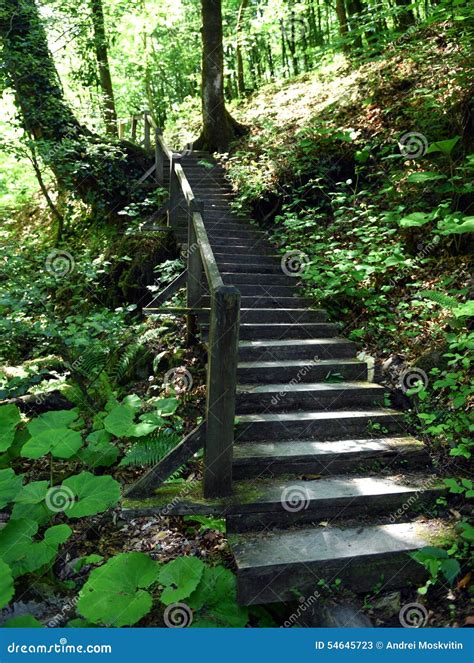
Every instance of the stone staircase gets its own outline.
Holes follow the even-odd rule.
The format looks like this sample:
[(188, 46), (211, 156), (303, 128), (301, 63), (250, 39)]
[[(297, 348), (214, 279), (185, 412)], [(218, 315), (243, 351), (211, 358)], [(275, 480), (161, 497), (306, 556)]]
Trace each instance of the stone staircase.
[[(369, 592), (377, 585), (388, 590), (421, 580), (424, 570), (407, 554), (444, 537), (445, 527), (433, 514), (436, 499), (443, 491), (433, 473), (424, 445), (407, 433), (403, 414), (385, 406), (384, 388), (367, 380), (367, 364), (356, 359), (356, 344), (338, 336), (338, 326), (301, 294), (295, 279), (285, 274), (266, 233), (231, 211), (231, 193), (222, 170), (208, 155), (194, 153), (180, 161), (196, 198), (203, 200), (205, 226), (225, 284), (233, 284), (241, 291), (241, 314), (233, 471), (233, 497), (220, 500), (204, 500), (198, 490), (184, 495), (175, 488), (163, 487), (144, 500), (128, 500), (123, 506), (132, 516), (148, 513), (203, 513), (226, 516), (231, 548), (235, 558), (240, 604), (258, 604), (295, 599), (296, 594), (314, 593), (321, 579), (329, 583), (340, 577), (344, 586), (355, 592)], [(183, 245), (187, 240), (185, 214), (175, 233)], [(206, 342), (208, 327), (204, 315), (199, 324), (202, 341)], [(201, 307), (209, 306), (209, 295), (203, 294)]]

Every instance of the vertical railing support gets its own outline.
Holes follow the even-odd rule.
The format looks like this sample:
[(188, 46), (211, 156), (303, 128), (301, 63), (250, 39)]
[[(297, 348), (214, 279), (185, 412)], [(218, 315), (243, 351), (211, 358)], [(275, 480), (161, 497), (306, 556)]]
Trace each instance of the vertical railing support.
[(145, 110), (143, 113), (144, 127), (144, 149), (148, 151), (150, 148), (151, 143), (150, 138), (150, 123), (148, 119), (149, 111)]
[[(196, 235), (196, 232), (193, 220), (193, 216), (195, 212), (203, 213), (204, 204), (195, 198), (189, 203), (188, 222), (187, 268), (187, 308), (198, 308), (202, 294), (203, 266)], [(197, 325), (196, 314), (190, 312), (187, 317), (186, 341), (188, 346), (196, 343)]]
[(133, 115), (131, 119), (131, 137), (132, 141), (136, 141), (137, 129), (137, 116)]
[(181, 155), (173, 155), (170, 166), (170, 181), (168, 217), (168, 226), (172, 228), (176, 227), (179, 214), (181, 198), (182, 197), (180, 184), (175, 171), (174, 165), (181, 159)]
[(235, 414), (236, 375), (239, 332), (240, 294), (236, 287), (222, 285), (211, 296), (211, 314), (209, 330), (207, 384), (205, 464), (204, 475), (204, 496), (209, 498), (229, 495), (232, 491), (232, 468)]
[(160, 128), (156, 128), (155, 131), (155, 179), (158, 184), (162, 185), (164, 181), (164, 155), (161, 143), (159, 139), (162, 134), (162, 130)]

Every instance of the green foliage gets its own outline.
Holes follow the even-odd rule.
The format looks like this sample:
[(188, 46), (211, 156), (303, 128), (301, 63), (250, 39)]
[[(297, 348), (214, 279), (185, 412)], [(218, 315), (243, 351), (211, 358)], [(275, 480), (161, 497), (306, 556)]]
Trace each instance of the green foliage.
[(418, 591), (421, 594), (426, 594), (430, 586), (436, 584), (440, 575), (444, 577), (447, 582), (452, 585), (459, 574), (461, 569), (458, 560), (449, 556), (448, 552), (439, 548), (429, 546), (409, 555), (416, 561), (424, 566), (430, 574), (430, 578), (425, 585), (419, 588)]
[(17, 406), (10, 404), (0, 406), (0, 453), (5, 451), (12, 445), (15, 435), (15, 430), (17, 426), (21, 421), (21, 417)]
[(49, 453), (58, 458), (66, 459), (72, 457), (83, 444), (81, 434), (77, 431), (72, 430), (68, 427), (78, 418), (78, 412), (74, 410), (65, 410), (48, 412), (33, 420), (26, 426), (30, 435), (30, 439), (23, 445), (21, 453), (23, 457), (35, 459), (39, 458)]
[(176, 603), (190, 596), (197, 587), (203, 575), (205, 566), (202, 561), (197, 558), (191, 557), (180, 557), (165, 565), (161, 570), (158, 577), (160, 583), (165, 588), (161, 595), (161, 601), (166, 605)]
[(14, 585), (12, 573), (10, 567), (0, 558), (0, 608), (2, 608), (8, 603), (14, 594)]
[(97, 514), (116, 504), (120, 497), (120, 484), (110, 476), (95, 476), (89, 472), (85, 471), (77, 475), (69, 478), (63, 481), (62, 487), (71, 492), (74, 497), (75, 501), (66, 509), (66, 513), (69, 518), (79, 518)]
[(14, 470), (10, 468), (0, 469), (0, 508), (4, 508), (18, 493), (21, 488), (23, 479), (15, 474)]
[(180, 441), (180, 437), (172, 432), (164, 430), (157, 435), (142, 440), (137, 443), (125, 454), (120, 463), (121, 466), (152, 466), (156, 464), (166, 456), (168, 452), (176, 446)]
[(142, 553), (135, 552), (121, 554), (112, 558), (104, 565), (92, 571), (88, 580), (81, 590), (77, 608), (78, 612), (93, 623), (109, 626), (129, 626), (135, 624), (151, 610), (152, 604), (152, 595), (146, 590), (157, 581), (160, 569), (158, 564)]

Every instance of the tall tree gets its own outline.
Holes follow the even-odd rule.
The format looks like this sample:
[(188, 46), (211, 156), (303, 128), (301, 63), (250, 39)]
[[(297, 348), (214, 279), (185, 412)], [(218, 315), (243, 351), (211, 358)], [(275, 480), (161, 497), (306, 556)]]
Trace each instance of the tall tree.
[(242, 53), (243, 31), (243, 21), (244, 13), (248, 5), (249, 0), (241, 0), (238, 12), (236, 28), (236, 57), (237, 79), (238, 92), (241, 97), (245, 94), (244, 70)]
[(102, 95), (103, 110), (106, 132), (111, 135), (117, 135), (117, 119), (113, 89), (108, 56), (108, 50), (103, 7), (102, 0), (90, 0), (91, 14), (93, 29), (94, 46), (99, 70), (99, 78)]
[(336, 12), (338, 20), (339, 26), (339, 33), (342, 40), (343, 48), (344, 52), (348, 52), (349, 48), (347, 39), (348, 33), (348, 24), (346, 11), (345, 4), (344, 0), (336, 0)]
[(27, 135), (36, 142), (37, 152), (46, 165), (52, 169), (61, 188), (73, 191), (88, 202), (102, 202), (109, 211), (116, 209), (128, 201), (134, 179), (140, 177), (148, 165), (143, 150), (125, 141), (118, 142), (102, 139), (79, 123), (64, 99), (62, 88), (47, 42), (46, 34), (34, 0), (2, 0), (0, 15), (1, 66), (6, 82), (13, 90), (22, 126)]
[(225, 107), (224, 93), (223, 54), (223, 34), (221, 0), (201, 0), (202, 28), (202, 114), (203, 126), (201, 135), (195, 144), (196, 148), (222, 152), (227, 150), (232, 139), (245, 132), (245, 128), (236, 121), (228, 112)]

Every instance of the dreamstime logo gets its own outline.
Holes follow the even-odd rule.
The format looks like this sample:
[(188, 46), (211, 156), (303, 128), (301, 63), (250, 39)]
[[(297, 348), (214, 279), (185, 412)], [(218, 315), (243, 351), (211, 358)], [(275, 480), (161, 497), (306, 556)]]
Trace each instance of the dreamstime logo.
[(428, 386), (429, 380), (427, 374), (421, 369), (412, 367), (407, 369), (400, 375), (399, 384), (400, 387), (404, 393), (409, 391), (413, 394), (420, 392)]
[(284, 254), (281, 260), (281, 269), (287, 276), (298, 277), (305, 271), (309, 263), (309, 258), (305, 253), (298, 250), (294, 250)]
[(72, 273), (75, 267), (75, 262), (73, 257), (69, 252), (65, 251), (53, 250), (48, 255), (46, 259), (45, 265), (47, 272), (56, 277), (60, 278)]
[(418, 628), (423, 627), (426, 625), (428, 618), (428, 613), (426, 608), (421, 604), (415, 602), (404, 605), (399, 612), (399, 620), (401, 625), (405, 628)]
[(309, 25), (306, 19), (301, 16), (296, 16), (294, 12), (287, 18), (281, 20), (281, 28), (283, 36), (289, 41), (293, 43), (300, 40), (304, 42), (310, 31)]
[(300, 511), (305, 510), (309, 507), (310, 499), (308, 489), (300, 485), (293, 485), (283, 489), (281, 496), (281, 502), (283, 509), (291, 513), (295, 513)]
[(428, 140), (424, 135), (418, 132), (407, 132), (402, 135), (399, 140), (398, 143), (401, 154), (405, 157), (410, 159), (417, 158), (426, 154), (428, 147)]
[(169, 628), (185, 628), (191, 625), (193, 620), (193, 611), (184, 603), (176, 603), (167, 606), (164, 612), (164, 623)]
[(184, 367), (179, 367), (168, 370), (165, 375), (164, 382), (165, 387), (171, 388), (178, 393), (183, 393), (190, 390), (193, 384), (193, 380), (189, 371)]
[(65, 486), (56, 486), (49, 489), (46, 495), (45, 502), (48, 509), (53, 512), (58, 513), (64, 511), (66, 511), (74, 504), (75, 500), (74, 494), (71, 489)]

